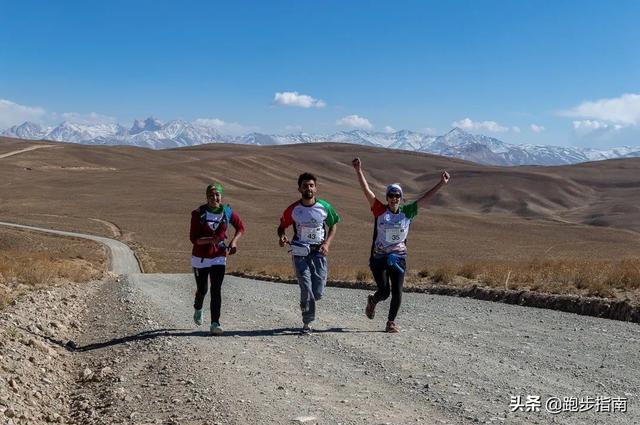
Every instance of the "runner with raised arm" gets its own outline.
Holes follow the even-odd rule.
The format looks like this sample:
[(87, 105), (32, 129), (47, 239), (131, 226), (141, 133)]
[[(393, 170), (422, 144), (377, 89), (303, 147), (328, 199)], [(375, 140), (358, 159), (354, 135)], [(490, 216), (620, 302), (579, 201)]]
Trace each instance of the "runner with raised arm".
[(406, 264), (407, 249), (406, 242), (411, 222), (418, 213), (418, 207), (424, 207), (443, 185), (449, 182), (450, 176), (446, 171), (442, 172), (439, 182), (415, 201), (402, 205), (403, 191), (398, 183), (389, 184), (386, 189), (386, 205), (377, 199), (367, 182), (362, 169), (362, 161), (356, 157), (352, 162), (361, 188), (369, 204), (375, 220), (369, 265), (378, 288), (374, 294), (368, 296), (365, 312), (369, 319), (374, 319), (376, 303), (385, 300), (391, 295), (391, 302), (385, 331), (391, 333), (399, 332), (395, 321), (401, 302)]

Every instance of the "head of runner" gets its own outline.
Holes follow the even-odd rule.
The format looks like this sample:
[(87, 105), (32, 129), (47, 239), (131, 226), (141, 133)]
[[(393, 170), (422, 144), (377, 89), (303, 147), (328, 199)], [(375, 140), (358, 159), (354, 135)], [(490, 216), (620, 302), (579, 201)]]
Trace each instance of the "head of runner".
[(300, 192), (303, 204), (310, 205), (314, 203), (317, 192), (317, 188), (316, 183), (317, 178), (311, 173), (305, 172), (299, 176), (298, 181), (298, 191)]
[(387, 186), (386, 195), (386, 199), (390, 209), (395, 213), (398, 211), (403, 197), (403, 191), (400, 185), (396, 183), (394, 183)]
[(219, 208), (222, 204), (222, 199), (224, 190), (222, 185), (219, 183), (214, 183), (207, 186), (206, 192), (207, 202), (208, 206), (214, 209)]

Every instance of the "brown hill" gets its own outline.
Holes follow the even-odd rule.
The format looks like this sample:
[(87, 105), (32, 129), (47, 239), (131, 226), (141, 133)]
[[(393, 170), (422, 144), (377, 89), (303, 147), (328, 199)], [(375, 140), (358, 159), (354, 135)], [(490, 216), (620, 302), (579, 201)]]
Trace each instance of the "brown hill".
[[(227, 200), (246, 222), (248, 232), (240, 245), (239, 253), (230, 263), (230, 269), (289, 269), (290, 261), (285, 250), (278, 247), (274, 231), (283, 210), (298, 197), (296, 182), (298, 174), (308, 170), (319, 175), (320, 196), (331, 202), (342, 217), (330, 259), (335, 271), (353, 274), (366, 270), (372, 230), (372, 218), (349, 161), (360, 155), (372, 187), (381, 197), (386, 183), (401, 182), (410, 200), (436, 183), (441, 170), (448, 169), (453, 179), (429, 207), (418, 215), (410, 236), (410, 266), (418, 270), (446, 264), (457, 265), (477, 261), (528, 260), (532, 258), (583, 259), (619, 259), (640, 253), (640, 178), (640, 159), (615, 160), (560, 167), (487, 167), (455, 159), (417, 153), (339, 144), (315, 144), (267, 147), (235, 145), (210, 145), (159, 151), (119, 146), (109, 147), (54, 143), (52, 148), (34, 150), (0, 159), (0, 220), (108, 235), (118, 234), (138, 247), (148, 271), (179, 272), (189, 271), (190, 244), (187, 231), (190, 211), (204, 202), (204, 187), (213, 179), (221, 181), (226, 187)], [(0, 154), (50, 142), (29, 142), (0, 138)]]

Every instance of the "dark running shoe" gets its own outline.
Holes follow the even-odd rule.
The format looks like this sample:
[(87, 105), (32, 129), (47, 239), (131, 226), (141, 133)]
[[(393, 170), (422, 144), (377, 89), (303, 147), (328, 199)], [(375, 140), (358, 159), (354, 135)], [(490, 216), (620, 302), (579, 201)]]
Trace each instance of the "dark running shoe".
[(301, 332), (303, 335), (307, 335), (311, 334), (311, 330), (310, 325), (305, 323), (302, 328)]
[(370, 319), (374, 319), (375, 315), (375, 311), (376, 303), (375, 303), (373, 295), (369, 295), (367, 299), (367, 304), (365, 309), (365, 313), (368, 318)]
[(385, 332), (390, 333), (398, 333), (399, 331), (399, 330), (394, 321), (388, 321), (386, 325), (386, 327)]

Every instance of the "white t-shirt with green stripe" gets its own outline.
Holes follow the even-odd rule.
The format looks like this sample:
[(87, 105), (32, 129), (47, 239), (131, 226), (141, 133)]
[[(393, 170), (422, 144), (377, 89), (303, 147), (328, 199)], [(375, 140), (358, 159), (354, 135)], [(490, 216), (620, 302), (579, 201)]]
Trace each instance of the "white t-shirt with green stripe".
[(284, 212), (280, 221), (280, 228), (284, 230), (291, 225), (294, 225), (294, 236), (293, 241), (305, 245), (317, 245), (324, 242), (326, 235), (326, 229), (333, 227), (341, 219), (331, 205), (323, 199), (317, 199), (313, 205), (306, 206), (299, 200), (290, 205)]

